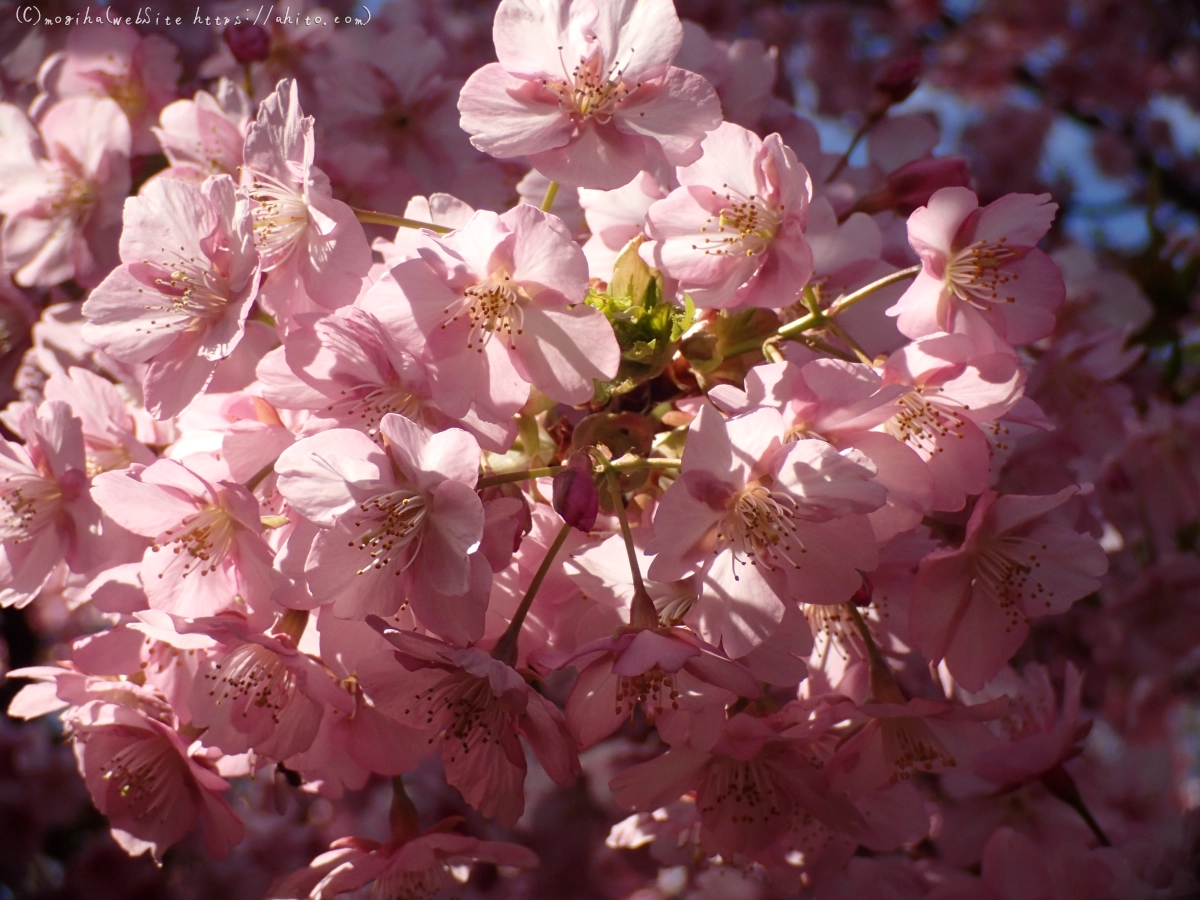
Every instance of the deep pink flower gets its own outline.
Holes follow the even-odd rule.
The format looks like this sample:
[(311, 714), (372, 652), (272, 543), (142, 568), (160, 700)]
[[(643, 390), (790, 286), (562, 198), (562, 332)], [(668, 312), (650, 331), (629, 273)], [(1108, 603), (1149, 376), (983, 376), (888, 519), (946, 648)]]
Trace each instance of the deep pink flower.
[[(567, 726), (581, 748), (589, 748), (616, 730), (640, 705), (650, 720), (680, 712), (697, 715), (715, 707), (723, 718), (725, 703), (740, 696), (754, 698), (761, 692), (761, 683), (745, 670), (679, 627), (636, 628), (630, 625), (613, 636), (592, 641), (579, 648), (567, 662), (574, 662), (581, 670), (565, 706)], [(592, 656), (586, 666), (577, 662)]]
[(229, 609), (268, 610), (270, 595), (279, 578), (272, 568), (273, 554), (264, 540), (258, 502), (245, 487), (224, 480), (214, 484), (176, 460), (161, 459), (151, 465), (98, 475), (92, 489), (97, 502), (120, 526), (154, 541), (144, 554), (140, 574), (151, 608), (189, 617), (210, 616)]
[(119, 703), (92, 700), (66, 716), (73, 731), (76, 756), (92, 799), (111, 824), (114, 838), (129, 853), (136, 856), (149, 850), (160, 864), (165, 850), (182, 839), (199, 819), (203, 824), (206, 849), (215, 857), (223, 858), (242, 837), (244, 828), (220, 794), (230, 787), (198, 752), (190, 751), (171, 724)]
[(700, 140), (721, 122), (720, 103), (710, 85), (702, 77), (670, 65), (683, 40), (683, 30), (670, 0), (619, 0), (598, 4), (583, 0), (502, 0), (495, 15), (494, 38), (498, 61), (476, 71), (463, 87), (459, 103), (462, 128), (472, 135), (473, 146), (501, 159), (527, 155), (533, 167), (549, 178), (565, 185), (609, 190), (620, 187), (663, 156), (671, 165), (688, 165), (700, 156)]
[(382, 419), (383, 449), (361, 432), (335, 428), (301, 440), (284, 451), (276, 465), (279, 491), (293, 508), (318, 526), (305, 566), (308, 587), (319, 604), (332, 604), (336, 616), (359, 619), (371, 612), (390, 616), (408, 602), (424, 627), (461, 644), (481, 636), (492, 571), (479, 551), (485, 517), (481, 501), (474, 490), (481, 453), (473, 437), (456, 428), (433, 434), (393, 412)]
[(83, 306), (83, 338), (124, 363), (149, 363), (143, 380), (147, 408), (156, 418), (168, 418), (180, 412), (210, 382), (218, 362), (232, 353), (244, 334), (245, 319), (259, 289), (259, 258), (253, 247), (251, 213), (228, 176), (215, 176), (200, 186), (171, 179), (158, 179), (144, 186), (139, 196), (127, 199), (120, 245), (122, 264), (92, 292)]
[[(525, 204), (500, 215), (478, 211), (461, 230), (439, 238), (429, 235), (417, 258), (399, 264), (367, 294), (378, 316), (411, 347), (426, 342), (431, 367), (446, 374), (434, 383), (435, 398), (447, 415), (464, 415), (473, 401), (513, 413), (526, 401), (530, 382), (553, 400), (578, 405), (593, 397), (593, 379), (607, 380), (615, 377), (621, 354), (611, 327), (600, 311), (583, 303), (589, 273), (584, 255), (560, 220)], [(388, 299), (397, 312), (387, 318), (382, 311)]]
[(525, 737), (552, 781), (563, 785), (573, 783), (581, 772), (573, 743), (557, 708), (528, 684), (516, 670), (477, 648), (460, 649), (430, 638), (389, 628), (383, 621), (373, 617), (370, 622), (394, 645), (399, 663), (391, 673), (376, 670), (362, 686), (373, 703), (388, 716), (441, 740), (441, 753), (448, 783), (460, 790), (464, 799), (484, 816), (496, 818), (504, 827), (511, 827), (523, 813), (525, 802), (526, 757), (518, 738)]
[(833, 784), (859, 796), (912, 778), (917, 775), (960, 771), (967, 775), (972, 771), (975, 755), (994, 747), (998, 739), (981, 723), (1001, 718), (1008, 709), (1007, 697), (971, 706), (918, 698), (905, 701), (897, 689), (895, 696), (873, 697), (859, 706), (860, 726), (841, 743), (825, 767)]
[(445, 822), (427, 832), (407, 839), (393, 840), (384, 844), (360, 838), (344, 838), (334, 842), (329, 851), (316, 857), (307, 868), (289, 876), (267, 893), (269, 900), (327, 900), (375, 883), (370, 896), (382, 898), (428, 898), (453, 895), (462, 888), (463, 868), (474, 863), (485, 863), (518, 868), (532, 868), (538, 865), (537, 856), (529, 849), (513, 843), (481, 840), (440, 830)]
[(624, 770), (609, 782), (618, 807), (654, 811), (693, 789), (702, 828), (701, 840), (707, 852), (725, 854), (763, 850), (810, 816), (834, 830), (860, 834), (865, 824), (861, 814), (842, 793), (831, 788), (821, 770), (813, 764), (809, 727), (786, 728), (782, 722), (761, 719), (742, 713), (730, 719), (720, 740), (707, 752), (687, 746), (674, 746), (659, 757)]
[(86, 286), (93, 286), (118, 262), (111, 252), (120, 232), (120, 210), (130, 186), (129, 158), (130, 148), (129, 125), (117, 104), (108, 99), (72, 98), (49, 108), (36, 130), (20, 110), (9, 104), (0, 104), (0, 214), (6, 216), (0, 238), (5, 270), (15, 270), (14, 281), (23, 286), (49, 286), (74, 278)]
[(865, 514), (880, 507), (887, 491), (873, 480), (874, 468), (868, 459), (849, 450), (845, 456), (822, 440), (803, 440), (784, 444), (785, 429), (780, 413), (764, 407), (726, 421), (708, 404), (691, 425), (679, 477), (661, 498), (654, 520), (654, 537), (648, 549), (655, 555), (648, 574), (658, 581), (674, 581), (695, 570), (703, 573), (703, 589), (694, 609), (701, 637), (738, 659), (763, 642), (781, 620), (787, 603), (838, 604), (848, 599), (861, 585), (861, 573), (877, 565), (877, 543)]
[(813, 257), (803, 233), (813, 185), (807, 171), (776, 133), (764, 140), (742, 127), (726, 123), (703, 139), (704, 156), (676, 172), (681, 186), (651, 206), (647, 214), (647, 233), (651, 239), (639, 250), (646, 261), (677, 281), (699, 308), (727, 308), (739, 305), (785, 307), (795, 301), (813, 274)]
[(1050, 227), (1057, 208), (1046, 195), (1009, 194), (980, 209), (976, 195), (964, 187), (948, 187), (934, 192), (927, 206), (916, 210), (908, 219), (909, 242), (923, 262), (922, 272), (887, 314), (898, 317), (898, 329), (911, 339), (941, 332), (963, 332), (986, 342), (992, 333), (1012, 345), (1030, 343), (1052, 332), (1055, 313), (1065, 298), (1064, 280), (1055, 263), (1035, 246)]
[(966, 690), (977, 691), (1004, 666), (1025, 640), (1031, 618), (1061, 613), (1100, 586), (1098, 579), (1107, 569), (1107, 557), (1096, 541), (1069, 528), (1044, 521), (1046, 516), (1081, 491), (1073, 485), (1051, 496), (998, 495), (990, 490), (979, 498), (970, 518), (962, 547), (930, 553), (920, 564), (909, 617), (909, 631), (912, 640), (931, 662), (944, 659), (955, 680)]

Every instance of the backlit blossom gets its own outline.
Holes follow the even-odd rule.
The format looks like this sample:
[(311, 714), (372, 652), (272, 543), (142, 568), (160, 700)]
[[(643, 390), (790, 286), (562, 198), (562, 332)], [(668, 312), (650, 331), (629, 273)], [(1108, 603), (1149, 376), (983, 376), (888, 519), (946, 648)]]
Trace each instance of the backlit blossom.
[(403, 262), (391, 269), (391, 280), (380, 281), (367, 295), (378, 310), (389, 300), (395, 311), (389, 316), (377, 312), (388, 326), (394, 323), (411, 347), (424, 340), (430, 367), (454, 376), (439, 378), (434, 387), (434, 396), (447, 415), (464, 415), (473, 402), (514, 413), (527, 399), (529, 383), (560, 403), (581, 404), (593, 396), (593, 379), (607, 380), (615, 376), (620, 357), (612, 328), (600, 311), (583, 303), (588, 279), (587, 261), (560, 219), (523, 204), (499, 216), (489, 212), (477, 212), (462, 229), (440, 238), (428, 237), (419, 258)]
[(700, 308), (726, 308), (738, 305), (784, 307), (795, 301), (813, 273), (813, 256), (803, 234), (812, 187), (808, 172), (776, 133), (765, 140), (741, 127), (727, 122), (703, 140), (704, 155), (697, 161), (676, 171), (681, 186), (651, 206), (647, 214), (647, 233), (652, 240), (641, 247), (642, 257), (677, 281)]
[(1049, 195), (1010, 194), (980, 209), (976, 195), (964, 187), (947, 187), (933, 193), (927, 206), (917, 209), (908, 219), (909, 242), (922, 261), (922, 271), (888, 314), (898, 317), (898, 330), (912, 339), (939, 332), (962, 332), (987, 342), (991, 333), (1013, 345), (1029, 343), (1047, 335), (1053, 327), (1054, 314), (1066, 296), (1062, 276), (1051, 259), (1035, 247), (1050, 226), (1058, 205), (1048, 202)]
[(17, 284), (48, 286), (74, 278), (87, 285), (95, 285), (117, 261), (111, 251), (120, 230), (120, 208), (130, 186), (128, 159), (130, 152), (129, 125), (115, 101), (75, 98), (58, 103), (47, 111), (36, 129), (16, 106), (0, 103), (0, 211), (5, 217), (0, 239), (5, 270), (13, 271)]
[(720, 123), (720, 102), (704, 78), (670, 65), (683, 40), (683, 31), (670, 0), (621, 0), (597, 5), (585, 0), (502, 0), (495, 15), (494, 38), (498, 61), (476, 70), (463, 88), (459, 103), (462, 124), (477, 148), (500, 158), (528, 156), (531, 164), (546, 177), (565, 185), (607, 190), (622, 186), (663, 157), (670, 165), (687, 165), (700, 157), (700, 139)]
[(823, 441), (805, 440), (784, 444), (783, 420), (777, 410), (762, 408), (725, 421), (714, 408), (705, 405), (691, 427), (680, 476), (662, 497), (654, 518), (654, 538), (648, 549), (656, 555), (648, 571), (651, 577), (665, 582), (695, 571), (703, 572), (703, 589), (694, 611), (702, 637), (734, 658), (744, 656), (768, 637), (782, 618), (786, 603), (837, 604), (849, 598), (861, 584), (861, 572), (873, 569), (878, 561), (875, 539), (865, 515), (884, 503), (887, 490), (873, 481), (874, 467), (864, 456), (843, 455)]
[(914, 589), (909, 628), (913, 640), (931, 661), (944, 659), (955, 680), (968, 690), (977, 691), (1001, 669), (1027, 636), (1030, 619), (1061, 612), (1100, 586), (1097, 578), (1107, 570), (1106, 555), (1094, 539), (1044, 520), (1048, 513), (1064, 504), (1080, 490), (1073, 486), (1051, 496), (998, 495), (990, 490), (979, 499), (968, 522), (966, 539), (958, 549), (936, 551), (922, 560)]
[(472, 488), (478, 476), (480, 449), (472, 437), (457, 428), (434, 434), (392, 412), (382, 419), (383, 448), (360, 432), (336, 428), (299, 441), (284, 451), (276, 465), (280, 492), (292, 507), (319, 527), (305, 566), (308, 587), (319, 604), (332, 604), (334, 613), (342, 618), (363, 618), (369, 613), (391, 615), (410, 602), (419, 620), (430, 630), (461, 642), (480, 637), (492, 570), (478, 552), (485, 520), (481, 500)]
[(139, 196), (127, 200), (121, 242), (122, 265), (91, 293), (83, 307), (83, 338), (124, 363), (148, 363), (143, 382), (147, 407), (157, 419), (175, 415), (209, 384), (220, 360), (230, 355), (243, 337), (246, 315), (259, 290), (259, 258), (254, 248), (249, 206), (228, 176), (216, 176), (199, 186), (171, 179), (159, 179), (145, 186)]
[(557, 708), (536, 691), (514, 669), (477, 648), (459, 649), (432, 639), (390, 629), (381, 620), (372, 620), (397, 650), (396, 670), (390, 674), (377, 672), (363, 689), (382, 712), (439, 740), (448, 783), (458, 788), (467, 802), (485, 816), (496, 818), (502, 825), (512, 826), (524, 809), (524, 785), (527, 767), (519, 737), (525, 737), (550, 778), (560, 784), (572, 784), (580, 770), (573, 744)]

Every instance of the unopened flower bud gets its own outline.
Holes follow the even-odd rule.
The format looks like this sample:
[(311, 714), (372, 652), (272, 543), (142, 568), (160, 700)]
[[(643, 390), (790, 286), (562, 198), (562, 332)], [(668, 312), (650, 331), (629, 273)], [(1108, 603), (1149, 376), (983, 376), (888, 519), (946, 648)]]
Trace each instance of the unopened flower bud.
[(599, 509), (599, 498), (592, 472), (591, 457), (586, 453), (580, 452), (572, 455), (564, 467), (553, 478), (553, 506), (566, 523), (579, 530), (586, 532), (594, 527)]
[(243, 23), (225, 26), (223, 34), (224, 39), (234, 57), (239, 63), (246, 64), (267, 59), (270, 52), (270, 36), (266, 29), (254, 23)]

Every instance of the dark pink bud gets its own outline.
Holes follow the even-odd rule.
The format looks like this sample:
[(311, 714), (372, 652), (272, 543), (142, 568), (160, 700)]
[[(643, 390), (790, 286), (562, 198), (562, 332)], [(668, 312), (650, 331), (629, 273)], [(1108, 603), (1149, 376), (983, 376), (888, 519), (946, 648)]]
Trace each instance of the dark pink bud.
[(223, 37), (231, 52), (238, 62), (245, 64), (267, 59), (270, 52), (270, 34), (262, 27), (253, 23), (244, 23), (236, 25), (232, 24), (225, 27)]
[(889, 106), (903, 102), (915, 91), (922, 73), (922, 63), (919, 57), (907, 57), (892, 62), (875, 81), (874, 88), (877, 93), (883, 96)]
[(901, 167), (887, 176), (887, 188), (893, 199), (892, 207), (901, 215), (908, 216), (918, 208), (927, 205), (932, 194), (945, 187), (970, 187), (970, 173), (965, 158), (953, 156), (916, 160)]
[(572, 455), (562, 469), (553, 478), (553, 507), (567, 523), (579, 530), (586, 532), (593, 528), (599, 511), (599, 497), (592, 471), (592, 459), (587, 453), (580, 452)]

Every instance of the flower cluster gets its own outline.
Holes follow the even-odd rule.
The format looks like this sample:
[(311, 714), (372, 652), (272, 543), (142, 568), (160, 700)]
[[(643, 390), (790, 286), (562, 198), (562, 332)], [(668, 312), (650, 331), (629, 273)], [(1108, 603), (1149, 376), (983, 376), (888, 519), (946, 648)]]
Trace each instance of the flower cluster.
[(41, 625), (58, 650), (9, 670), (12, 719), (58, 718), (88, 793), (122, 850), (171, 868), (180, 853), (223, 859), (270, 899), (569, 896), (571, 878), (597, 878), (588, 896), (619, 898), (1108, 898), (1180, 896), (1196, 889), (1196, 825), (1167, 749), (1183, 739), (1175, 685), (1194, 682), (1200, 468), (1196, 395), (1132, 377), (1152, 311), (1135, 286), (1051, 234), (1059, 208), (1046, 193), (979, 194), (964, 160), (934, 155), (938, 134), (926, 117), (896, 112), (918, 75), (899, 65), (878, 81), (866, 118), (869, 158), (824, 152), (816, 129), (775, 92), (778, 52), (754, 39), (715, 39), (664, 0), (501, 0), (490, 23), (495, 59), (464, 72), (417, 7), (389, 6), (377, 31), (278, 31), (232, 25), (183, 97), (179, 47), (126, 25), (76, 31), (42, 64), (32, 101), (0, 103), (0, 301), (32, 322), (0, 438), (0, 605)]

